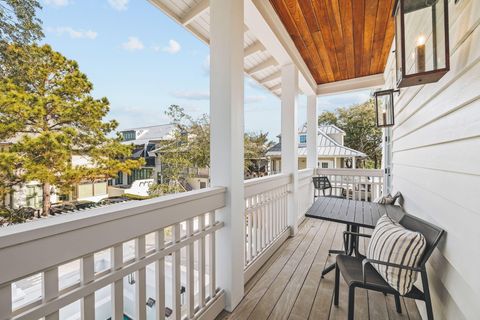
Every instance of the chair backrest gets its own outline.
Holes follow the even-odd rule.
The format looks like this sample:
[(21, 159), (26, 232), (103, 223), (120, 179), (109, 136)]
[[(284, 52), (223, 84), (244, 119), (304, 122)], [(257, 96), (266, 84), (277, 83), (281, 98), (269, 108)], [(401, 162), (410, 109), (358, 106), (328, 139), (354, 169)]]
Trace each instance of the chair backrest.
[(316, 189), (323, 190), (331, 188), (331, 184), (327, 176), (320, 176), (318, 177), (313, 177), (314, 188)]
[(421, 233), (425, 237), (426, 241), (426, 246), (424, 254), (419, 264), (419, 266), (423, 267), (429, 258), (435, 248), (438, 244), (444, 232), (444, 230), (426, 221), (412, 215), (405, 213), (405, 215), (400, 219), (399, 223), (407, 229)]

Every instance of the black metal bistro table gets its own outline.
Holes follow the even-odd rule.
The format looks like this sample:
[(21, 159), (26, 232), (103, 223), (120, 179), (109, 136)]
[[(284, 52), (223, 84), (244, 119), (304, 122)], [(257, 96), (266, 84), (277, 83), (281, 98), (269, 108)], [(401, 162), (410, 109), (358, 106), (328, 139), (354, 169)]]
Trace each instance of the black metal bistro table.
[[(384, 205), (370, 202), (330, 197), (318, 197), (311, 207), (306, 213), (306, 217), (325, 220), (345, 224), (347, 230), (344, 234), (345, 250), (331, 250), (331, 253), (343, 253), (351, 255), (361, 256), (358, 249), (358, 236), (352, 235), (352, 233), (358, 233), (360, 227), (373, 229), (379, 218), (385, 214), (397, 221), (405, 214), (401, 207), (392, 205)], [(323, 270), (322, 276), (331, 271), (335, 268), (334, 263)]]

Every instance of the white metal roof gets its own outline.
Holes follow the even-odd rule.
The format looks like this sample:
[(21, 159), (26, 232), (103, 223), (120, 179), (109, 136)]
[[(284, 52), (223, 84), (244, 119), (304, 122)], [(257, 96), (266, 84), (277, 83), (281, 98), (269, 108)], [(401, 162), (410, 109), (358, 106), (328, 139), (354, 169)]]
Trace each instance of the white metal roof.
[[(357, 157), (361, 158), (363, 157), (367, 157), (366, 154), (351, 148), (341, 145), (331, 138), (319, 127), (318, 134), (318, 143), (317, 148), (319, 157)], [(281, 156), (281, 143), (279, 143), (274, 146), (270, 148), (266, 155), (269, 156)], [(298, 157), (306, 157), (307, 153), (307, 149), (306, 144), (298, 144)], [(337, 128), (338, 130), (342, 129)]]

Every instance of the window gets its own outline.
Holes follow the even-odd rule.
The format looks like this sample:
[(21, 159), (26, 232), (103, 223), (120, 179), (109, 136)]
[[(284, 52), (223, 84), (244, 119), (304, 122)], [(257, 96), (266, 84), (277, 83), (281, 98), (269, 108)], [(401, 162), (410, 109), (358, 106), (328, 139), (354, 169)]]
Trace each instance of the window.
[(200, 182), (200, 189), (206, 188), (206, 182)]
[(124, 141), (128, 141), (137, 139), (136, 138), (136, 134), (135, 131), (123, 131), (122, 133)]
[(328, 163), (326, 162), (322, 162), (321, 165), (322, 168), (324, 169), (328, 168)]
[(137, 180), (150, 179), (152, 178), (153, 170), (154, 169), (148, 168), (144, 168), (140, 169), (136, 169), (132, 170), (131, 175), (128, 175), (127, 179), (127, 183), (130, 185), (131, 184), (135, 181)]
[(306, 139), (307, 141), (306, 136), (306, 135), (300, 135), (300, 143), (306, 143)]

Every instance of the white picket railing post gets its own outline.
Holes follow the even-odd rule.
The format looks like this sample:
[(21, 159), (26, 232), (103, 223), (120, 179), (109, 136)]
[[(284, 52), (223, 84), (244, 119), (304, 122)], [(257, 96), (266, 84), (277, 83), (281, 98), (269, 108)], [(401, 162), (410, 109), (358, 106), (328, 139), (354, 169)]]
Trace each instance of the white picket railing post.
[(298, 87), (298, 70), (294, 64), (283, 65), (281, 71), (281, 86), (282, 90), (281, 97), (281, 142), (282, 146), (281, 153), (282, 160), (281, 165), (281, 172), (285, 174), (292, 175), (292, 180), (288, 200), (288, 223), (291, 229), (291, 234), (294, 235), (297, 233), (298, 207), (298, 201), (297, 197), (298, 187), (298, 138), (297, 109)]
[[(89, 254), (81, 259), (80, 269), (81, 283), (82, 285), (86, 285), (94, 280), (94, 254)], [(95, 294), (89, 294), (84, 297), (81, 301), (81, 320), (95, 320)]]

